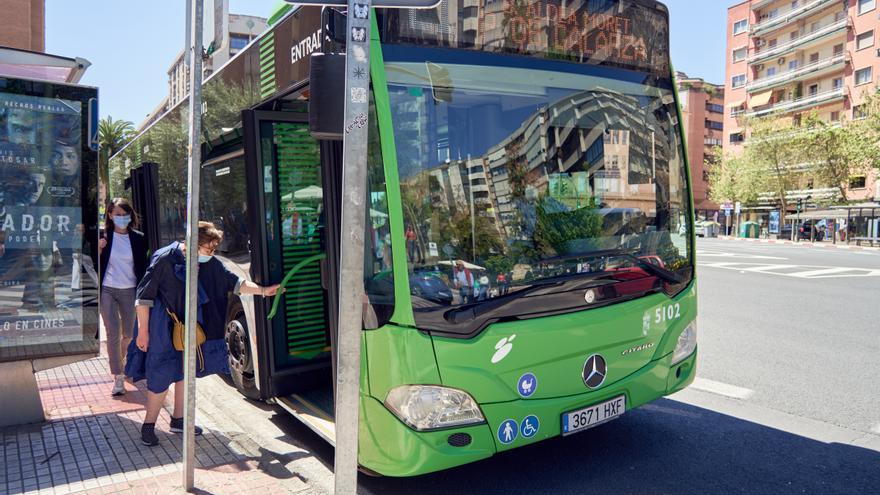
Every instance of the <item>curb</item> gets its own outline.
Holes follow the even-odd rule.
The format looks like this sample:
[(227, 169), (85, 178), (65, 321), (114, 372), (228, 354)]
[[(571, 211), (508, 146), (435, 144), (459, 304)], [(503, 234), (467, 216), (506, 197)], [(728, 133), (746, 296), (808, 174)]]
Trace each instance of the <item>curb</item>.
[(745, 242), (769, 244), (788, 245), (813, 248), (824, 249), (862, 250), (867, 251), (880, 251), (880, 248), (874, 247), (849, 245), (845, 244), (827, 244), (823, 242), (819, 243), (815, 243), (807, 241), (799, 242), (794, 242), (789, 240), (767, 239), (744, 238), (728, 236), (718, 236), (716, 239), (728, 241), (738, 241)]

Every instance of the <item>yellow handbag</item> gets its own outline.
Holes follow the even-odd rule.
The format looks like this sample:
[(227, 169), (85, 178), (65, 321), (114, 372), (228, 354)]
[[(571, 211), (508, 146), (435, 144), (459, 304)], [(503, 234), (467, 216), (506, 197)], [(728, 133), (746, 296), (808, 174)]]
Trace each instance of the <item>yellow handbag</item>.
[[(166, 311), (173, 321), (172, 336), (172, 343), (175, 349), (179, 351), (184, 351), (185, 331), (185, 324), (179, 320), (175, 313), (166, 308)], [(200, 369), (204, 370), (204, 360), (200, 346), (206, 341), (206, 336), (200, 324), (197, 323), (196, 336), (197, 350), (197, 354), (200, 366)]]

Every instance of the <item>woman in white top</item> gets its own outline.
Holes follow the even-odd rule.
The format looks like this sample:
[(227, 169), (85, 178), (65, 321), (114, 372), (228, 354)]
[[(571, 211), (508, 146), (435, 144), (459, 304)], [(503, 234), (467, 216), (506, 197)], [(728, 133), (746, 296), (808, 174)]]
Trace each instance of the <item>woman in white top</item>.
[(138, 225), (137, 215), (128, 200), (121, 198), (114, 198), (108, 203), (104, 234), (99, 241), (100, 274), (101, 286), (100, 309), (107, 336), (107, 349), (110, 371), (114, 378), (114, 385), (110, 394), (115, 396), (124, 394), (125, 390), (123, 357), (132, 338), (135, 315), (134, 307), (136, 287), (145, 273), (148, 262), (147, 243), (144, 235), (135, 229)]

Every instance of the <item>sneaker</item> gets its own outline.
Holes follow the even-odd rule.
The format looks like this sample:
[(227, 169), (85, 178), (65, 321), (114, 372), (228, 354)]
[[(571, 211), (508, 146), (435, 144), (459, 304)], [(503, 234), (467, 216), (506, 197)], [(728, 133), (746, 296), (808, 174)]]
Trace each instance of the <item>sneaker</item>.
[(155, 433), (155, 423), (144, 423), (141, 430), (141, 440), (144, 445), (149, 446), (154, 446), (159, 444), (159, 440)]
[(111, 392), (112, 396), (120, 396), (125, 394), (126, 392), (124, 380), (124, 375), (117, 375), (115, 379), (114, 385)]
[[(170, 431), (173, 433), (183, 433), (184, 423), (184, 418), (173, 418), (172, 416), (170, 423)], [(203, 431), (197, 424), (194, 429), (194, 432), (196, 436), (202, 435)]]

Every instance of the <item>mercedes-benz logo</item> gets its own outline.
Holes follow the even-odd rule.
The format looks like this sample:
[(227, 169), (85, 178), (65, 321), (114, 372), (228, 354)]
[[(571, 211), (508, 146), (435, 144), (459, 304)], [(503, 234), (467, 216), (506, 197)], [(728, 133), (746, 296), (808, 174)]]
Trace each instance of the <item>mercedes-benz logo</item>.
[(595, 389), (601, 386), (604, 382), (607, 371), (607, 366), (604, 357), (598, 354), (592, 354), (586, 361), (583, 370), (583, 379), (586, 386), (591, 389)]

